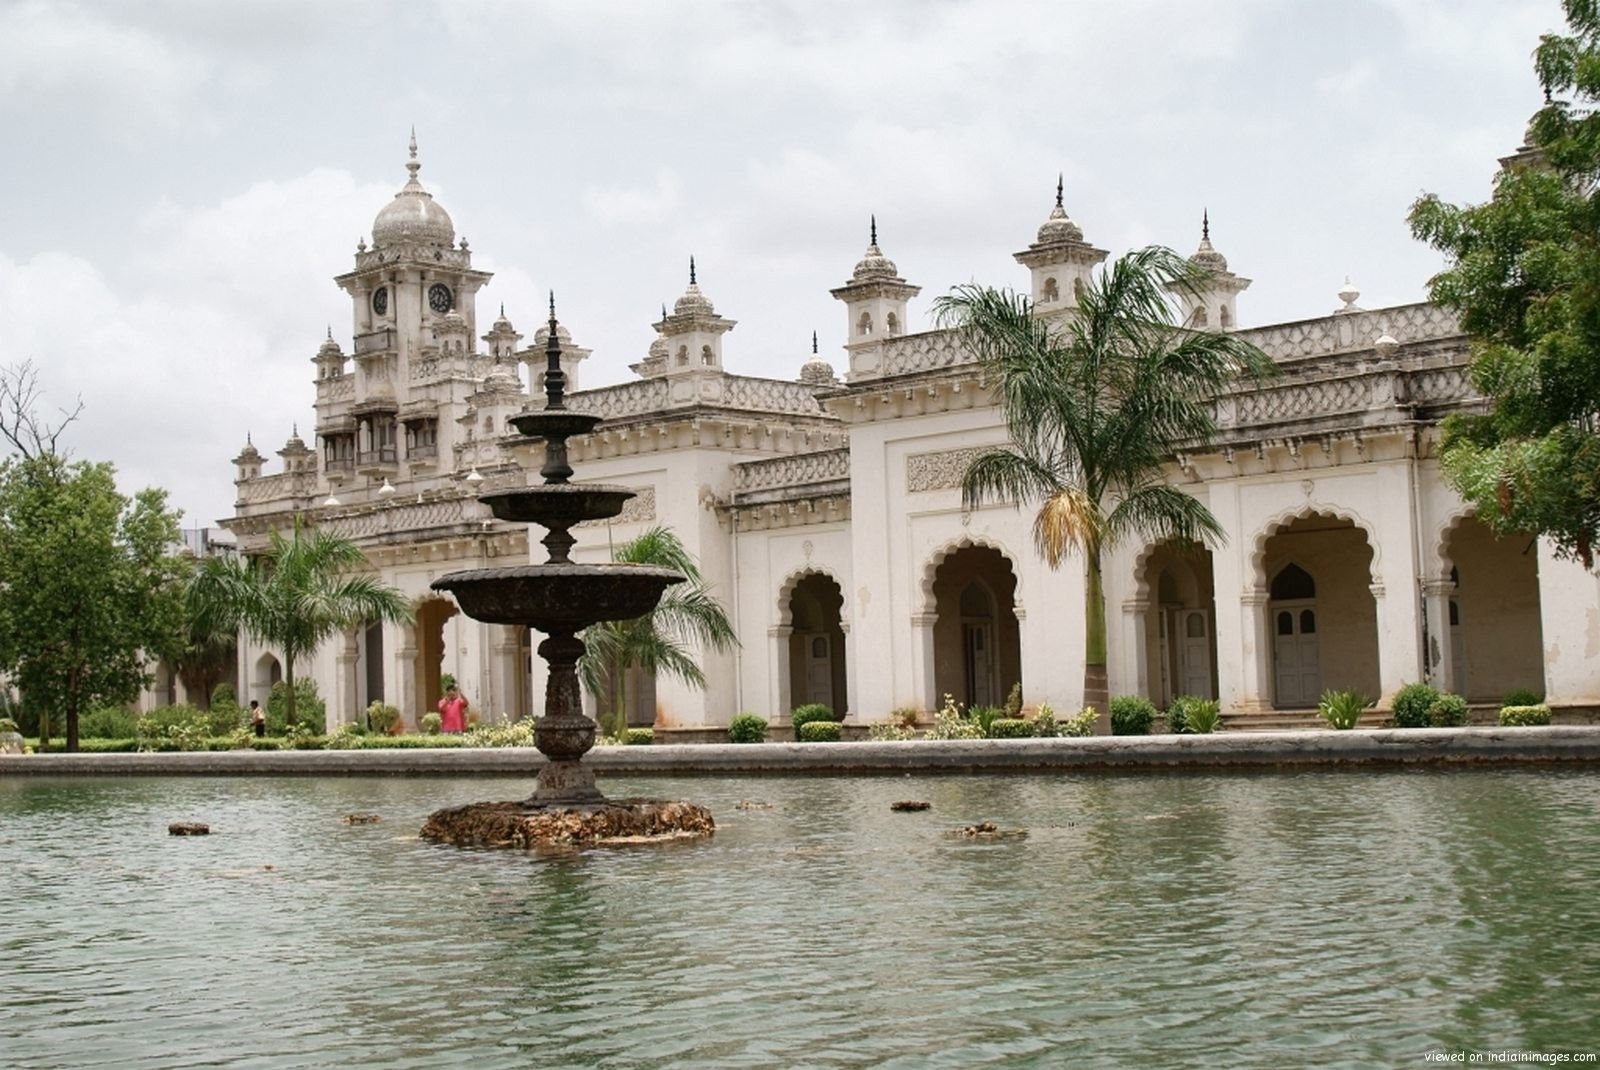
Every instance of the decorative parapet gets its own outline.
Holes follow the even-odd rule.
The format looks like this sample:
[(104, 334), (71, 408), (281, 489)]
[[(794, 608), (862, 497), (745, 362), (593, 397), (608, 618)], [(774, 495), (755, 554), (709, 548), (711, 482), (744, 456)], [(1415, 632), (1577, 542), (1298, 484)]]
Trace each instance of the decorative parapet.
[(457, 525), (481, 519), (476, 513), (486, 511), (474, 508), (472, 516), (468, 512), (469, 500), (464, 498), (445, 498), (417, 503), (408, 503), (326, 517), (318, 522), (320, 527), (350, 539), (374, 538), (395, 534)]
[(822, 415), (812, 387), (804, 383), (760, 378), (729, 375), (724, 377), (725, 388), (724, 402), (727, 406), (740, 409), (806, 415)]
[(309, 494), (313, 488), (312, 483), (305, 474), (284, 472), (248, 480), (238, 483), (238, 503), (246, 505), (257, 505), (262, 503), (294, 499)]
[(566, 403), (569, 408), (579, 412), (594, 414), (610, 420), (651, 414), (669, 407), (671, 399), (670, 384), (665, 378), (654, 378), (578, 392), (567, 396)]
[(355, 392), (355, 376), (347, 373), (340, 376), (316, 380), (317, 398), (318, 403), (353, 400)]
[(895, 337), (884, 341), (880, 373), (885, 376), (938, 370), (976, 362), (976, 358), (960, 344), (957, 333), (951, 330), (938, 330)]
[(1461, 336), (1462, 331), (1455, 314), (1430, 302), (1344, 314), (1239, 331), (1237, 336), (1256, 345), (1276, 361), (1311, 357), (1371, 348), (1375, 339), (1387, 334), (1403, 345), (1417, 342)]
[(615, 524), (644, 523), (657, 519), (656, 502), (656, 492), (654, 486), (630, 488), (635, 491), (635, 496), (625, 502), (620, 513), (615, 517), (607, 519), (584, 521), (574, 526), (578, 528), (595, 528)]
[(906, 480), (908, 492), (919, 492), (959, 487), (967, 468), (975, 458), (988, 451), (989, 447), (968, 447), (956, 449), (909, 455), (906, 460)]
[(764, 412), (811, 416), (824, 416), (811, 387), (797, 382), (721, 374), (715, 376), (647, 379), (583, 391), (567, 396), (567, 406), (577, 411), (598, 415), (607, 420), (623, 420), (700, 406), (712, 406), (750, 412)]
[(794, 488), (848, 480), (850, 475), (849, 452), (848, 448), (791, 455), (742, 463), (735, 466), (735, 494)]

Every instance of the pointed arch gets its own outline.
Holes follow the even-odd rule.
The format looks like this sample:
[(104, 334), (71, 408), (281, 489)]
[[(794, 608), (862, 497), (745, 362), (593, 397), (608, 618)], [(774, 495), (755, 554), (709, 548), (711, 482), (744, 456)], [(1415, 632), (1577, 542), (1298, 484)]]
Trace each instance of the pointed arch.
[(933, 587), (937, 571), (947, 558), (963, 549), (974, 547), (993, 549), (1006, 560), (1016, 581), (1016, 585), (1011, 607), (1019, 619), (1024, 618), (1023, 586), (1021, 573), (1018, 566), (1020, 558), (1001, 541), (986, 535), (974, 535), (964, 534), (938, 545), (926, 559), (920, 579), (920, 589), (922, 597), (921, 613), (935, 613), (937, 608)]
[(1298, 520), (1320, 517), (1348, 522), (1363, 533), (1371, 553), (1369, 569), (1369, 582), (1375, 585), (1381, 583), (1381, 545), (1374, 526), (1356, 511), (1343, 506), (1308, 501), (1305, 505), (1284, 510), (1267, 520), (1257, 531), (1252, 541), (1249, 559), (1249, 575), (1256, 590), (1266, 591), (1269, 579), (1265, 571), (1267, 541)]

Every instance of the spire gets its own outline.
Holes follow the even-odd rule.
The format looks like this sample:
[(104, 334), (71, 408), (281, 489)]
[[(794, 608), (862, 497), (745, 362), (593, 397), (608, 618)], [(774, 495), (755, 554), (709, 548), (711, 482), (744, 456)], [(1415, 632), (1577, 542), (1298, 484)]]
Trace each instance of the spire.
[(813, 331), (812, 346), (812, 352), (814, 356), (818, 354), (818, 336), (816, 330)]
[(328, 324), (327, 329), (327, 340), (332, 342), (331, 325), (332, 324)]
[(292, 438), (298, 438), (298, 425), (296, 420), (292, 425)]
[(504, 304), (502, 300), (499, 307), (499, 318), (504, 319), (505, 314)]
[(415, 133), (415, 129), (413, 124), (409, 141), (409, 157), (405, 165), (410, 177), (410, 182), (416, 182), (418, 173), (421, 165), (418, 156), (418, 148)]
[(1055, 207), (1064, 211), (1064, 173), (1058, 171), (1058, 181), (1056, 193)]
[(661, 312), (662, 320), (665, 321), (668, 317), (667, 308), (664, 301), (661, 304)]
[(559, 327), (556, 315), (553, 288), (549, 295), (549, 319), (546, 346), (547, 363), (545, 377), (547, 410), (565, 410), (564, 397), (566, 376), (561, 364), (561, 345), (558, 335)]
[(1208, 208), (1203, 208), (1203, 216), (1202, 239), (1209, 242), (1209, 227)]
[(556, 327), (556, 316), (555, 303), (553, 289), (549, 290), (549, 316), (552, 334)]
[(696, 285), (696, 268), (694, 256), (691, 254), (689, 261), (689, 281), (691, 285)]
[(870, 234), (869, 245), (876, 247), (878, 243), (876, 229), (875, 212), (870, 216)]

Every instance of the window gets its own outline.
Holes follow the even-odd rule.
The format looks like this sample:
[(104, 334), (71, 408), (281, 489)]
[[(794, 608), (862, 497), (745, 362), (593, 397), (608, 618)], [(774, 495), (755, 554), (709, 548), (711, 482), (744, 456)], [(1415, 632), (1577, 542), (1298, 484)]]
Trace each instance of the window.
[(1041, 290), (1041, 303), (1051, 303), (1059, 300), (1060, 294), (1058, 281), (1054, 277), (1050, 277), (1045, 280)]
[(869, 312), (863, 311), (860, 316), (857, 323), (857, 330), (859, 335), (871, 335), (873, 328), (872, 318)]
[(1281, 611), (1276, 616), (1276, 634), (1283, 636), (1293, 635), (1293, 615), (1287, 611)]
[(1316, 634), (1316, 628), (1315, 611), (1310, 609), (1305, 609), (1300, 612), (1300, 633), (1304, 635)]
[(1310, 599), (1315, 597), (1315, 583), (1311, 576), (1298, 566), (1290, 563), (1280, 570), (1271, 583), (1270, 596), (1273, 601), (1282, 601)]
[(886, 318), (886, 326), (887, 334), (891, 337), (899, 335), (899, 324), (896, 316), (893, 312), (889, 312)]
[(1232, 317), (1230, 311), (1226, 306), (1222, 306), (1219, 310), (1219, 323), (1222, 328), (1228, 328), (1232, 326)]

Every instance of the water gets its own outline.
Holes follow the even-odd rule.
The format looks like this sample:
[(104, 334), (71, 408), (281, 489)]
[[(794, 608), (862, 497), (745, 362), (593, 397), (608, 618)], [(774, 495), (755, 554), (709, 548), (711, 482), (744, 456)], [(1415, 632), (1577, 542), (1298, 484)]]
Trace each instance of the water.
[[(529, 780), (273, 779), (12, 780), (0, 783), (0, 1059), (5, 1067), (736, 1067), (927, 1066), (1374, 1067), (1424, 1065), (1428, 1051), (1600, 1051), (1600, 771), (1491, 770), (1257, 775), (724, 779), (607, 778), (607, 791), (695, 798), (714, 809), (720, 829), (708, 843), (551, 857), (437, 847), (414, 838), (424, 815), (443, 804), (526, 795)], [(951, 839), (946, 830), (981, 820), (1028, 829), (1028, 837), (987, 843)], [(182, 818), (210, 822), (209, 838), (169, 838), (165, 824)], [(381, 813), (383, 824), (346, 827), (339, 818), (355, 810)], [(889, 813), (901, 797), (931, 800), (928, 813)], [(736, 810), (740, 798), (771, 802), (771, 810)]]

